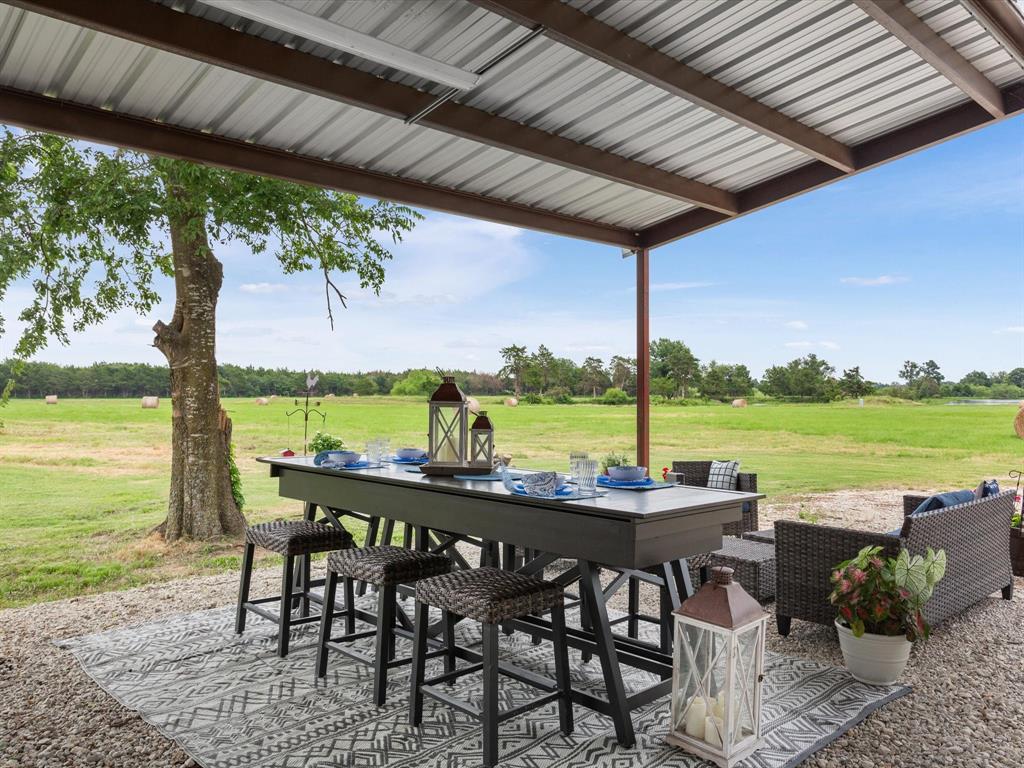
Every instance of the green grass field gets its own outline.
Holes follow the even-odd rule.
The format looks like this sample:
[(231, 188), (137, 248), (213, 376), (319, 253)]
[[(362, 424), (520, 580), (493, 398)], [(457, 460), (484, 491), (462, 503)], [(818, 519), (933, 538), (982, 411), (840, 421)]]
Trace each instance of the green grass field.
[[(39, 401), (14, 400), (0, 414), (6, 425), (0, 436), (0, 608), (116, 588), (192, 573), (216, 572), (238, 567), (240, 547), (232, 541), (168, 546), (148, 532), (163, 519), (167, 490), (170, 407), (165, 400), (159, 410), (142, 410), (135, 400), (63, 400), (54, 407)], [(653, 472), (679, 458), (739, 457), (745, 470), (758, 472), (762, 490), (772, 496), (850, 488), (945, 488), (974, 486), (982, 476), (1003, 478), (1011, 467), (1020, 465), (1024, 445), (1012, 432), (1013, 408), (878, 403), (861, 408), (851, 404), (755, 406), (745, 409), (716, 406), (654, 408), (652, 430)], [(495, 398), (481, 398), (495, 421), (497, 448), (512, 455), (519, 466), (562, 468), (571, 449), (583, 449), (595, 456), (613, 450), (634, 452), (634, 408), (588, 405), (503, 407)], [(301, 422), (288, 427), (285, 412), (292, 402), (279, 399), (262, 408), (247, 400), (228, 400), (250, 521), (259, 521), (296, 513), (295, 503), (278, 499), (275, 483), (253, 459), (288, 446), (301, 450)], [(327, 429), (359, 449), (367, 438), (388, 435), (393, 444), (425, 445), (426, 407), (420, 400), (381, 397), (326, 400)]]

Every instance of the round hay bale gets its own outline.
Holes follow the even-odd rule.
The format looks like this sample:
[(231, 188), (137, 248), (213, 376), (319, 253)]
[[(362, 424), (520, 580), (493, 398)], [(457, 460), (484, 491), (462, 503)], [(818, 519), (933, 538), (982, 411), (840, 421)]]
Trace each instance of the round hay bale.
[(275, 394), (269, 396), (269, 400), (273, 400), (277, 398), (277, 395)]
[(504, 400), (505, 406), (510, 407), (516, 407), (518, 404), (518, 399), (514, 397), (509, 397)]
[(1016, 433), (1019, 438), (1024, 439), (1024, 403), (1022, 403), (1014, 421), (1014, 426)]
[(324, 397), (324, 399), (331, 399), (335, 397), (335, 394), (333, 393), (327, 393)]
[(58, 403), (58, 395), (45, 395), (45, 403), (48, 405), (54, 405)]
[(255, 404), (258, 406), (265, 406), (269, 404), (269, 399), (265, 397), (260, 397), (255, 400)]
[(467, 397), (468, 411), (474, 414), (478, 414), (480, 410), (480, 403), (476, 398), (472, 397)]
[(141, 401), (141, 407), (144, 409), (155, 409), (159, 407), (159, 397), (155, 396), (144, 396)]
[(746, 408), (748, 404), (746, 399), (740, 398), (733, 400), (731, 405), (735, 408)]

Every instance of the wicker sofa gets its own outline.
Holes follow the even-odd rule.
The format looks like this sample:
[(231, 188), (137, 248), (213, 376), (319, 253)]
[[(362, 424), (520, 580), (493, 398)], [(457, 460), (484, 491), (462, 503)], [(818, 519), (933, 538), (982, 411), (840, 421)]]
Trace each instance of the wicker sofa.
[(875, 533), (781, 520), (775, 523), (777, 568), (776, 611), (779, 634), (788, 635), (793, 617), (831, 626), (836, 614), (828, 599), (830, 574), (836, 564), (852, 557), (864, 546), (879, 545), (886, 556), (895, 556), (903, 546), (913, 554), (923, 554), (928, 547), (946, 550), (947, 570), (924, 609), (925, 618), (933, 626), (1000, 590), (1004, 599), (1012, 599), (1013, 585), (1009, 554), (1009, 530), (1013, 509), (1014, 493), (1005, 493), (925, 513), (911, 514), (926, 497), (909, 495), (904, 497), (904, 523), (899, 533)]

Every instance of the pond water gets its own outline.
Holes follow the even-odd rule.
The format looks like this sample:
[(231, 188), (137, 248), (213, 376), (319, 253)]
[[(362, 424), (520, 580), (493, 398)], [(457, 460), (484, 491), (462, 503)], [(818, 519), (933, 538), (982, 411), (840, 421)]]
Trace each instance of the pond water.
[(1020, 401), (1013, 399), (972, 399), (968, 400), (959, 400), (951, 401), (946, 405), (953, 405), (957, 406), (964, 405), (1017, 405)]

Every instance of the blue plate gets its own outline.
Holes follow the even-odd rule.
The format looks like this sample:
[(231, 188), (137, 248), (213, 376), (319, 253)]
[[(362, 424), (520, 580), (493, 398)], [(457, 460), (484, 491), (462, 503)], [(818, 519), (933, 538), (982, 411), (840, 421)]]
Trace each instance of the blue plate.
[(532, 496), (526, 492), (525, 488), (522, 483), (515, 483), (512, 490), (516, 495), (527, 496), (533, 498), (557, 498), (570, 497), (576, 494), (576, 490), (575, 489), (565, 485), (558, 488), (554, 496)]
[(402, 458), (395, 456), (389, 458), (390, 463), (406, 465), (421, 465), (429, 462), (429, 458), (424, 456), (420, 458)]
[(654, 484), (654, 479), (647, 477), (641, 480), (627, 481), (620, 481), (609, 478), (600, 474), (597, 478), (597, 485), (604, 487), (615, 488), (643, 488)]

